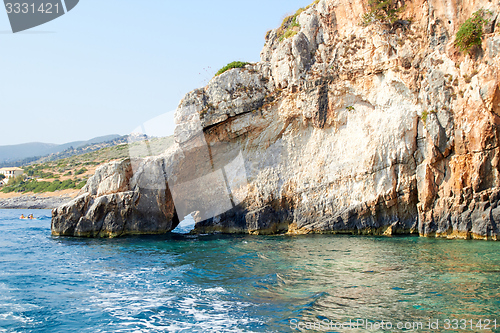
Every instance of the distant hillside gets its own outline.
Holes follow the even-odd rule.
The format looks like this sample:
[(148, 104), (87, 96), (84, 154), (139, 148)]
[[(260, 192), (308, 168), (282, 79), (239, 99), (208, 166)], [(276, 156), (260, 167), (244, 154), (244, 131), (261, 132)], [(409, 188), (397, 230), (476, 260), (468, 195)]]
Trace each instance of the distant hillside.
[[(134, 157), (139, 157), (156, 156), (166, 151), (174, 142), (173, 136), (160, 138), (148, 138), (147, 141), (140, 139), (146, 137), (141, 135), (121, 137), (106, 143), (91, 144), (78, 149), (70, 150), (66, 150), (67, 154), (76, 151), (81, 152), (68, 157), (49, 160), (22, 166), (26, 175), (11, 182), (6, 186), (0, 187), (1, 192), (8, 193), (14, 192), (21, 193), (28, 193), (51, 192), (70, 189), (78, 189), (83, 187), (89, 177), (93, 175), (96, 169), (101, 165), (113, 160), (122, 160), (129, 157), (131, 150)], [(126, 143), (116, 144), (112, 146), (104, 146), (111, 143), (126, 139)], [(62, 153), (51, 155), (51, 159), (57, 156), (61, 157)]]
[(47, 155), (58, 151), (57, 148), (61, 145), (36, 142), (31, 143), (14, 145), (0, 146), (0, 163), (22, 159), (27, 157), (34, 156)]
[(127, 136), (123, 136), (106, 141), (102, 142), (97, 140), (96, 143), (87, 143), (91, 141), (90, 140), (85, 144), (75, 148), (72, 146), (65, 150), (61, 152), (45, 156), (25, 159), (17, 162), (14, 166), (22, 166), (34, 164), (38, 164), (50, 161), (56, 161), (73, 156), (77, 156), (85, 154), (92, 152), (98, 151), (104, 148), (117, 146), (131, 143), (148, 139), (148, 137), (144, 135), (136, 135), (132, 136), (128, 135)]
[[(20, 166), (36, 162), (45, 158), (45, 160), (53, 160), (62, 158), (99, 149), (108, 146), (124, 143), (128, 141), (128, 136), (122, 136), (115, 134), (114, 135), (110, 135), (98, 137), (85, 141), (78, 141), (57, 145), (58, 144), (38, 143), (40, 142), (12, 145), (0, 146), (0, 167), (9, 166)], [(81, 150), (85, 147), (89, 147), (93, 145), (98, 145), (109, 141), (109, 145), (95, 147), (93, 150)], [(117, 143), (113, 141), (118, 140)]]

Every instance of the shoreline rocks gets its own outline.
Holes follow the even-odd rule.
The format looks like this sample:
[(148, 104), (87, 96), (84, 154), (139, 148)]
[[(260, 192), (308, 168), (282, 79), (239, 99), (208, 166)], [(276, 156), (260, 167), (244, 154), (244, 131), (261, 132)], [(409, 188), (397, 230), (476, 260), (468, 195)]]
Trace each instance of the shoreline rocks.
[(131, 160), (126, 160), (122, 162), (115, 162), (99, 167), (94, 175), (83, 189), (84, 193), (73, 200), (53, 210), (52, 215), (52, 234), (60, 236), (95, 237), (115, 237), (128, 235), (149, 234), (161, 234), (173, 230), (179, 223), (168, 187), (165, 180), (160, 188), (140, 188), (148, 180), (143, 177), (133, 177)]
[(46, 197), (39, 195), (24, 195), (22, 196), (3, 199), (0, 199), (0, 209), (53, 209), (58, 207), (69, 202), (73, 199), (71, 196), (67, 195), (58, 196), (54, 197)]

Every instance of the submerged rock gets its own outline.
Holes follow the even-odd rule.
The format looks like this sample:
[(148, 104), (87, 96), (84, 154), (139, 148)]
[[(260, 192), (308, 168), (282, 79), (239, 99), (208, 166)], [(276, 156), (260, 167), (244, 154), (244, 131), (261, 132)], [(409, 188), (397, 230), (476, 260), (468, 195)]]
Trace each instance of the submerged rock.
[(494, 17), (499, 13), (499, 6), (485, 0), (476, 0), (464, 7), (454, 3), (445, 5), (438, 1), (408, 2), (402, 17), (412, 17), (412, 23), (403, 22), (390, 31), (378, 23), (365, 27), (358, 25), (366, 8), (362, 0), (344, 1), (322, 0), (304, 10), (297, 18), (300, 28), (289, 38), (279, 38), (277, 29), (268, 33), (259, 63), (228, 71), (212, 79), (206, 87), (187, 94), (176, 111), (175, 145), (159, 157), (111, 164), (99, 169), (78, 198), (53, 211), (52, 233), (58, 235), (104, 237), (131, 234), (169, 232), (185, 215), (192, 214), (196, 221), (195, 232), (253, 233), (258, 234), (290, 233), (415, 234), (440, 237), (498, 239), (500, 219), (499, 129), (500, 125), (499, 50), (500, 40), (493, 25), (485, 36), (482, 48), (472, 56), (459, 54), (453, 46), (453, 37), (460, 25), (479, 8), (489, 9)]

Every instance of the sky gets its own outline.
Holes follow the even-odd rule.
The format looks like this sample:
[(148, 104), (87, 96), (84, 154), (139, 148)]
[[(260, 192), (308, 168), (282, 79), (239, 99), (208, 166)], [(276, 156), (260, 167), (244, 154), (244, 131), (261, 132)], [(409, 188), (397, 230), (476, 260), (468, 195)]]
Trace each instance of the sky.
[(185, 1), (155, 0), (140, 1), (124, 0), (80, 0), (79, 4), (68, 13), (50, 22), (26, 31), (13, 34), (5, 11), (0, 11), (0, 38), (1, 42), (0, 65), (0, 146), (31, 142), (62, 143), (90, 139), (94, 137), (111, 134), (127, 135), (144, 124), (161, 124), (161, 131), (165, 136), (174, 133), (172, 115), (183, 96), (193, 89), (205, 86), (219, 68), (234, 60), (257, 62), (268, 30), (278, 27), (284, 17), (309, 4), (313, 0), (288, 0), (216, 1), (197, 0)]

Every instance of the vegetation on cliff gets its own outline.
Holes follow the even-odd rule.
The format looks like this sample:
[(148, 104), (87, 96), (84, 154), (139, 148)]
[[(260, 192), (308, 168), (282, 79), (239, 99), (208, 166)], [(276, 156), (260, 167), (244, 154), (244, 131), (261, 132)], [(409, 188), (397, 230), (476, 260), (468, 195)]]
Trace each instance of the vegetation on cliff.
[(482, 45), (483, 29), (484, 25), (490, 21), (483, 16), (489, 12), (482, 9), (477, 11), (468, 19), (461, 25), (456, 35), (455, 44), (461, 52), (471, 52), (474, 47)]
[(299, 16), (304, 10), (304, 8), (300, 8), (294, 15), (288, 16), (284, 19), (280, 27), (277, 32), (278, 39), (280, 42), (287, 38), (291, 37), (297, 34), (297, 31), (293, 29), (295, 28), (300, 29), (300, 25), (297, 21), (298, 14)]
[(421, 115), (421, 119), (424, 124), (424, 127), (427, 123), (427, 122), (429, 115), (433, 113), (436, 114), (437, 112), (436, 110), (432, 110), (428, 111), (429, 110), (424, 110)]
[(402, 5), (400, 1), (394, 0), (368, 0), (368, 6), (369, 10), (363, 15), (362, 20), (362, 25), (366, 26), (372, 23), (377, 22), (391, 26), (400, 19), (399, 14), (404, 10), (404, 6)]
[(215, 75), (216, 76), (220, 75), (223, 73), (231, 69), (238, 68), (242, 68), (246, 65), (249, 64), (248, 62), (234, 61), (221, 68)]
[(280, 27), (277, 31), (278, 40), (281, 42), (282, 41), (297, 34), (300, 28), (300, 24), (297, 22), (297, 18), (301, 13), (309, 8), (313, 5), (319, 3), (319, 0), (317, 0), (307, 6), (298, 9), (294, 15), (291, 15), (284, 18), (282, 23)]

